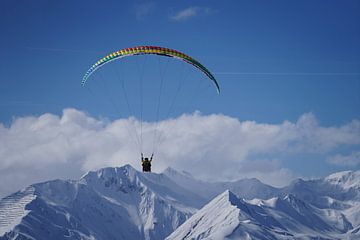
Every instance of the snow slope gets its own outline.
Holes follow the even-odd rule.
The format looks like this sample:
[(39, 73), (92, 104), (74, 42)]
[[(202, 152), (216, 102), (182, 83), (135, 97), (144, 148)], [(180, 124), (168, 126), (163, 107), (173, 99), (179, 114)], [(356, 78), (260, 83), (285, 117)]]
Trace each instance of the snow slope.
[[(307, 180), (298, 179), (285, 188), (276, 189), (265, 195), (274, 197), (266, 199), (255, 198), (250, 200), (244, 200), (242, 194), (236, 194), (242, 198), (237, 197), (230, 191), (225, 191), (201, 209), (170, 235), (167, 240), (184, 239), (360, 239), (360, 171), (347, 171), (333, 174), (323, 179)], [(264, 186), (260, 185), (255, 186), (251, 191), (255, 193)], [(240, 193), (246, 189), (239, 185)]]
[[(1, 232), (0, 239), (53, 239), (111, 239), (162, 239), (168, 235), (196, 211), (204, 199), (182, 188), (162, 174), (146, 173), (139, 172), (127, 165), (120, 168), (105, 168), (95, 172), (90, 172), (78, 181), (67, 181), (57, 180), (36, 184), (24, 192), (17, 193), (1, 200), (0, 205), (1, 221)], [(5, 221), (6, 216), (14, 216)]]
[(160, 174), (138, 172), (129, 165), (117, 168), (104, 168), (97, 171), (91, 171), (78, 180), (57, 180), (36, 184), (0, 200), (0, 240), (47, 239), (88, 239), (107, 240), (118, 239), (212, 239), (360, 239), (360, 171), (353, 172), (349, 171), (336, 173), (322, 179), (306, 180), (298, 179), (285, 188), (275, 188), (262, 183), (255, 179), (245, 179), (233, 182), (219, 182), (211, 183), (198, 180), (185, 172), (179, 172), (169, 168)]
[[(223, 239), (343, 239), (352, 235), (347, 232), (352, 229), (352, 225), (339, 213), (334, 212), (331, 218), (325, 210), (318, 209), (306, 203), (292, 195), (288, 195), (284, 197), (278, 197), (267, 200), (263, 200), (255, 199), (250, 201), (246, 201), (237, 197), (231, 191), (225, 191), (197, 212), (169, 236), (165, 240), (205, 239), (212, 240)], [(353, 238), (356, 235), (352, 234)]]
[(290, 193), (298, 198), (320, 209), (328, 209), (340, 212), (351, 222), (354, 227), (360, 226), (360, 171), (345, 171), (332, 174), (325, 178), (305, 181), (300, 179), (295, 181), (287, 187), (281, 190), (285, 195)]
[(0, 202), (0, 236), (4, 235), (6, 232), (11, 230), (14, 226), (19, 225), (21, 221), (29, 212), (25, 207), (25, 206), (37, 197), (34, 194), (34, 188), (29, 187), (12, 195), (4, 198)]

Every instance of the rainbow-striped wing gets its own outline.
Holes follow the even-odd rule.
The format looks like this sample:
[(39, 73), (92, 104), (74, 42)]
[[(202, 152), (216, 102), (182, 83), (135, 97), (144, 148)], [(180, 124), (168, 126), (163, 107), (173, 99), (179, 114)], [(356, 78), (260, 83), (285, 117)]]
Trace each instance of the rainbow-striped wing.
[(136, 46), (138, 47), (127, 48), (114, 52), (104, 57), (98, 61), (88, 70), (84, 76), (82, 81), (82, 85), (86, 85), (85, 84), (92, 73), (94, 73), (97, 69), (110, 62), (114, 60), (129, 56), (145, 54), (154, 54), (163, 56), (176, 58), (186, 62), (192, 65), (197, 68), (205, 74), (215, 85), (218, 93), (220, 93), (220, 88), (218, 83), (215, 78), (207, 68), (206, 68), (200, 63), (198, 61), (187, 55), (178, 51), (172, 49), (154, 46)]

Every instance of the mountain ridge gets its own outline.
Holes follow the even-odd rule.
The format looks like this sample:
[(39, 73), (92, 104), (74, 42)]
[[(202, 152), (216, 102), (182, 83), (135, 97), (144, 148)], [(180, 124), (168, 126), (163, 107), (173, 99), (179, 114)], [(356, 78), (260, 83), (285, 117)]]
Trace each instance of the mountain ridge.
[[(97, 171), (91, 171), (79, 180), (54, 180), (31, 185), (34, 189), (35, 198), (24, 206), (24, 210), (28, 211), (26, 215), (22, 215), (21, 223), (13, 221), (0, 225), (1, 232), (7, 231), (0, 238), (1, 239), (62, 239), (66, 236), (71, 238), (90, 239), (161, 239), (173, 231), (178, 225), (195, 212), (200, 203), (206, 201), (198, 196), (186, 191), (163, 175), (151, 173), (140, 173), (128, 165), (118, 168), (104, 168)], [(15, 200), (12, 204), (18, 204)]]
[[(215, 209), (231, 210), (227, 215), (234, 221), (225, 230), (217, 222), (218, 238), (226, 231), (230, 239), (238, 237), (257, 239), (266, 236), (273, 236), (275, 240), (293, 236), (303, 236), (305, 240), (315, 236), (339, 238), (356, 239), (360, 233), (360, 197), (359, 171), (350, 171), (335, 173), (324, 178), (294, 181), (284, 188), (277, 188), (267, 185), (256, 179), (243, 179), (231, 182), (217, 182), (211, 183), (199, 180), (188, 173), (169, 168), (160, 173), (145, 173), (137, 171), (130, 164), (119, 167), (110, 167), (88, 172), (78, 180), (54, 180), (35, 184), (0, 200), (0, 240), (19, 239), (62, 239), (66, 237), (70, 239), (159, 239), (178, 239), (171, 237), (191, 219), (201, 213), (203, 209), (216, 199), (220, 199), (221, 204), (208, 213), (216, 213)], [(197, 225), (208, 231), (202, 221), (198, 221)], [(205, 236), (210, 236), (209, 233), (197, 235), (198, 240)], [(191, 237), (197, 233), (186, 229)], [(208, 226), (215, 221), (208, 219)], [(307, 233), (302, 235), (300, 229)], [(308, 221), (316, 218), (316, 222)], [(233, 230), (230, 226), (237, 226)]]

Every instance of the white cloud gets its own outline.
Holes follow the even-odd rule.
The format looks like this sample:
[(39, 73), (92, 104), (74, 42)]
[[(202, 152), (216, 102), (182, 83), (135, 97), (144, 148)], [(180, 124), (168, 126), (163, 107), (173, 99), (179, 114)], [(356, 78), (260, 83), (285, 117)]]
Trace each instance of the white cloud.
[(197, 15), (198, 11), (198, 8), (196, 7), (190, 7), (176, 13), (175, 15), (171, 17), (172, 20), (179, 21), (186, 20)]
[[(303, 114), (296, 123), (286, 121), (280, 124), (267, 124), (250, 121), (240, 121), (235, 118), (219, 114), (208, 115), (204, 116), (199, 113), (186, 114), (174, 119), (170, 119), (159, 123), (158, 134), (161, 140), (155, 149), (154, 171), (159, 172), (169, 166), (181, 170), (186, 170), (199, 177), (206, 179), (218, 180), (223, 179), (238, 179), (244, 177), (256, 177), (263, 181), (277, 185), (287, 184), (296, 174), (281, 166), (281, 161), (272, 159), (258, 159), (254, 156), (278, 155), (304, 153), (328, 153), (343, 145), (360, 145), (360, 121), (356, 120), (339, 127), (326, 127), (320, 126), (313, 114)], [(56, 178), (77, 178), (86, 171), (108, 166), (120, 166), (128, 163), (140, 170), (139, 155), (139, 147), (136, 143), (136, 135), (132, 129), (139, 128), (140, 123), (134, 118), (117, 120), (112, 122), (93, 118), (83, 112), (73, 109), (64, 109), (62, 116), (46, 114), (36, 117), (23, 117), (15, 119), (8, 128), (0, 124), (0, 195), (14, 191), (30, 183)], [(143, 150), (146, 155), (150, 154), (153, 149), (155, 123), (143, 123)]]
[(350, 155), (346, 155), (338, 154), (334, 156), (328, 158), (327, 161), (332, 164), (342, 166), (348, 166), (353, 167), (359, 165), (360, 165), (360, 151), (354, 151), (356, 152), (352, 152)]
[(216, 12), (211, 9), (206, 7), (198, 7), (192, 6), (177, 12), (173, 15), (170, 18), (175, 21), (184, 21), (194, 17), (198, 15), (206, 15)]

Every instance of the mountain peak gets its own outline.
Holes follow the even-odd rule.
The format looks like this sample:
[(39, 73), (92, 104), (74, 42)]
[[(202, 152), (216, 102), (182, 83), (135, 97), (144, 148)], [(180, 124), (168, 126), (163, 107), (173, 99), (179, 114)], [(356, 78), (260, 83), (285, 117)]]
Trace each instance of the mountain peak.
[(239, 199), (234, 193), (227, 189), (228, 190), (226, 190), (221, 194), (217, 197), (220, 199), (223, 198), (221, 199), (226, 199), (228, 201), (233, 205), (237, 205), (239, 201)]
[(325, 178), (325, 181), (329, 182), (331, 184), (341, 185), (343, 188), (348, 189), (354, 187), (359, 187), (360, 189), (360, 171), (344, 171), (340, 172), (334, 173)]
[[(260, 207), (250, 204), (239, 198), (229, 190), (226, 190), (211, 201), (191, 217), (170, 235), (165, 240), (196, 239), (250, 239), (250, 236), (262, 236), (255, 239), (265, 239), (265, 236), (269, 236), (268, 229), (281, 229), (281, 224), (264, 210)], [(278, 239), (274, 237), (273, 239)]]
[[(0, 201), (0, 239), (15, 239), (19, 231), (25, 233), (35, 239), (50, 239), (46, 234), (51, 233), (51, 239), (62, 239), (67, 236), (78, 239), (163, 239), (188, 218), (193, 214), (203, 200), (197, 195), (191, 193), (177, 185), (168, 178), (162, 174), (139, 172), (128, 164), (121, 167), (108, 167), (89, 172), (78, 181), (62, 180), (49, 181), (33, 185), (33, 190), (26, 194), (14, 194)], [(58, 226), (61, 226), (62, 231), (58, 231)], [(13, 217), (9, 221), (8, 216)], [(31, 231), (26, 230), (31, 227)]]
[[(11, 239), (24, 229), (29, 236), (47, 236), (49, 231), (57, 236), (51, 239), (63, 239), (64, 231), (58, 232), (58, 226), (63, 226), (68, 236), (102, 239), (163, 239), (172, 232), (167, 239), (245, 239), (256, 237), (263, 239), (271, 235), (274, 239), (293, 238), (305, 236), (309, 239), (321, 238), (332, 239), (343, 234), (355, 235), (358, 231), (360, 222), (359, 212), (360, 206), (359, 190), (360, 171), (347, 171), (331, 174), (327, 178), (312, 180), (297, 179), (290, 186), (280, 189), (268, 186), (255, 179), (245, 179), (233, 182), (207, 182), (195, 179), (191, 175), (168, 167), (162, 174), (141, 172), (127, 164), (120, 167), (110, 167), (88, 172), (79, 180), (56, 180), (32, 185), (29, 189), (0, 200), (0, 239)], [(31, 231), (26, 230), (31, 226)], [(46, 229), (40, 227), (46, 225)]]
[(129, 169), (127, 170), (137, 171), (133, 166), (129, 164), (125, 164), (124, 166), (118, 168)]
[(107, 167), (94, 171), (90, 171), (84, 175), (83, 175), (81, 179), (83, 179), (86, 181), (91, 181), (92, 178), (108, 179), (109, 178), (128, 178), (132, 180), (134, 179), (134, 178), (139, 172), (129, 164), (127, 164), (121, 167)]
[(227, 190), (220, 194), (212, 200), (201, 209), (192, 216), (182, 225), (166, 238), (167, 240), (188, 239), (223, 239), (228, 233), (223, 231), (223, 226), (228, 226), (229, 230), (235, 228), (239, 221), (239, 210), (237, 207), (237, 203), (239, 200), (231, 191)]
[(168, 176), (179, 176), (189, 178), (194, 178), (189, 172), (185, 171), (178, 171), (171, 167), (167, 167), (162, 173)]

